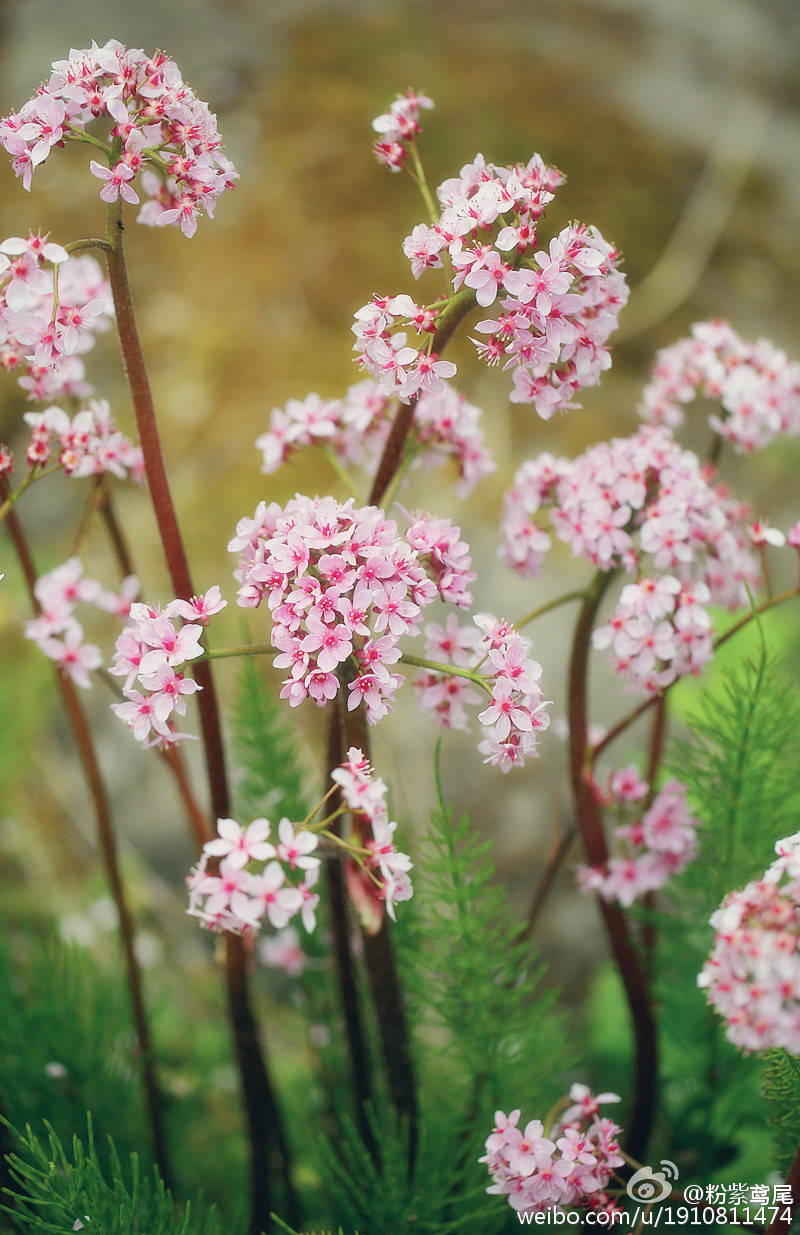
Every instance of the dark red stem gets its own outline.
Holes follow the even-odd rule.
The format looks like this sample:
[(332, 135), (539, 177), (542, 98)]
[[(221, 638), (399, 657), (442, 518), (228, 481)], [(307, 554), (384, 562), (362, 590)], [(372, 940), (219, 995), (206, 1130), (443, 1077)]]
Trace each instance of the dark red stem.
[[(635, 1043), (634, 1090), (632, 1113), (628, 1125), (626, 1149), (632, 1158), (642, 1159), (652, 1127), (657, 1090), (657, 1035), (646, 974), (639, 956), (633, 945), (625, 916), (618, 907), (599, 898), (599, 905), (614, 956), (624, 987), (632, 1019)], [(601, 811), (595, 795), (587, 764), (588, 744), (588, 661), (594, 620), (603, 597), (614, 576), (610, 573), (597, 575), (581, 608), (574, 636), (569, 675), (570, 771), (577, 817), (589, 861), (593, 866), (604, 866), (608, 858)]]
[[(362, 1020), (355, 964), (351, 949), (350, 922), (342, 859), (337, 855), (324, 864), (332, 927), (334, 955), (347, 1037), (357, 1121), (362, 1140), (374, 1157), (376, 1148), (368, 1116), (368, 1106), (372, 1092), (369, 1057)], [(326, 790), (330, 783), (330, 775), (341, 763), (345, 757), (340, 710), (340, 695), (333, 702), (334, 711), (329, 728)], [(337, 820), (331, 825), (339, 835), (341, 821)]]
[[(800, 1210), (800, 1146), (799, 1146), (786, 1181), (791, 1190), (792, 1201), (790, 1205), (781, 1205), (779, 1213), (771, 1223), (767, 1230), (767, 1235), (787, 1235), (792, 1227), (795, 1218)], [(791, 1212), (787, 1221), (783, 1216), (787, 1209)]]
[[(254, 1235), (271, 1227), (267, 1173), (276, 1166), (282, 1175), (290, 1221), (297, 1222), (298, 1205), (292, 1184), (288, 1154), (277, 1102), (270, 1082), (249, 995), (247, 959), (241, 939), (230, 939), (226, 951), (226, 986), (251, 1153), (252, 1229)], [(188, 599), (195, 593), (166, 472), (149, 381), (140, 343), (124, 254), (121, 201), (109, 210), (107, 263), (123, 360), (133, 404), (149, 488), (175, 596)], [(198, 704), (214, 818), (229, 815), (229, 796), (219, 713), (210, 661), (197, 661), (194, 672), (199, 685)]]
[[(143, 1084), (154, 1156), (159, 1172), (167, 1187), (171, 1187), (172, 1175), (163, 1115), (163, 1100), (158, 1082), (155, 1058), (145, 1004), (141, 974), (134, 947), (134, 927), (125, 895), (108, 797), (84, 711), (72, 681), (56, 669), (56, 680), (77, 748), (84, 776), (93, 802), (98, 838), (108, 881), (117, 912), (127, 981), (142, 1069)], [(39, 612), (39, 604), (35, 594), (37, 575), (26, 537), (15, 511), (11, 508), (7, 515), (7, 525), (25, 580), (34, 612)], [(6, 487), (0, 482), (0, 493)]]

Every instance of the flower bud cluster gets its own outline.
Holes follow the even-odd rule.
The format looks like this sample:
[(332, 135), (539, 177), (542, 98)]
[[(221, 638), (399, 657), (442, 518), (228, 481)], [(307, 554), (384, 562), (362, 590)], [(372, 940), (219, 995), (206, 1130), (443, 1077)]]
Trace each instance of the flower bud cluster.
[(617, 673), (649, 693), (657, 693), (682, 673), (697, 672), (713, 654), (712, 625), (707, 605), (735, 606), (747, 602), (747, 586), (757, 586), (760, 562), (753, 550), (747, 509), (714, 483), (695, 455), (677, 445), (667, 427), (646, 426), (630, 437), (599, 444), (572, 461), (545, 454), (522, 465), (505, 500), (500, 551), (504, 560), (522, 575), (536, 575), (552, 540), (543, 525), (545, 515), (554, 533), (601, 571), (623, 570), (637, 581), (624, 587), (610, 621), (594, 633), (594, 646), (610, 650)]
[(96, 334), (109, 328), (113, 310), (109, 287), (97, 262), (88, 254), (69, 257), (65, 249), (39, 234), (31, 234), (27, 238), (11, 237), (0, 243), (0, 365), (8, 371), (17, 373), (19, 382), (31, 400), (45, 400), (69, 396), (84, 397), (92, 393), (92, 388), (85, 380), (85, 368), (80, 357), (94, 346)]
[(135, 739), (146, 746), (171, 747), (188, 735), (176, 732), (174, 717), (186, 715), (186, 698), (202, 688), (181, 670), (185, 664), (203, 654), (200, 639), (210, 617), (224, 608), (227, 602), (221, 599), (220, 589), (215, 585), (204, 594), (189, 601), (174, 599), (163, 610), (140, 602), (130, 606), (130, 622), (117, 637), (110, 673), (126, 679), (122, 691), (125, 701), (111, 705), (112, 710), (131, 730)]
[(727, 1038), (749, 1052), (780, 1046), (794, 1055), (800, 1054), (800, 832), (776, 843), (777, 857), (761, 878), (728, 895), (709, 921), (715, 931), (713, 949), (698, 978), (698, 985), (706, 991), (708, 1002), (725, 1020)]
[(593, 1096), (586, 1086), (574, 1085), (569, 1096), (574, 1101), (550, 1130), (539, 1120), (529, 1121), (523, 1130), (518, 1127), (520, 1109), (514, 1110), (507, 1116), (501, 1111), (495, 1112), (495, 1128), (486, 1141), (486, 1154), (479, 1161), (486, 1163), (493, 1180), (486, 1192), (507, 1196), (509, 1205), (521, 1215), (568, 1208), (587, 1208), (610, 1211), (615, 1207), (606, 1190), (616, 1168), (625, 1164), (617, 1139), (620, 1128), (609, 1119), (599, 1117), (599, 1105), (619, 1101), (618, 1095), (609, 1093)]
[(111, 416), (107, 400), (90, 400), (88, 406), (71, 417), (59, 407), (52, 406), (39, 413), (26, 413), (23, 418), (31, 428), (31, 436), (27, 451), (28, 465), (42, 467), (53, 460), (62, 466), (68, 475), (79, 478), (109, 474), (123, 480), (128, 474), (138, 482), (144, 479), (142, 451), (118, 430)]
[(800, 364), (790, 361), (786, 354), (766, 339), (746, 343), (726, 322), (715, 321), (694, 324), (691, 335), (658, 352), (650, 383), (644, 391), (638, 413), (649, 423), (678, 427), (685, 419), (683, 408), (699, 396), (713, 400), (721, 405), (721, 415), (713, 411), (707, 419), (713, 431), (731, 443), (737, 451), (751, 451), (766, 446), (781, 434), (797, 435), (800, 431)]
[[(280, 694), (294, 707), (310, 696), (321, 708), (338, 694), (341, 676), (346, 678), (349, 710), (365, 702), (368, 721), (373, 724), (390, 710), (392, 697), (404, 678), (390, 669), (400, 658), (399, 639), (419, 633), (418, 619), (422, 609), (438, 597), (463, 606), (472, 601), (467, 586), (472, 577), (468, 550), (449, 521), (416, 516), (405, 540), (400, 536), (396, 523), (374, 507), (356, 507), (352, 499), (342, 504), (332, 499), (297, 496), (284, 507), (260, 505), (254, 519), (242, 520), (228, 549), (242, 554), (235, 576), (240, 580), (239, 604), (255, 608), (265, 595), (274, 621), (271, 641), (278, 651), (274, 666), (289, 672)], [(412, 534), (417, 548), (408, 545)]]
[(409, 89), (404, 95), (398, 96), (387, 111), (374, 119), (371, 126), (379, 136), (372, 149), (379, 161), (393, 173), (400, 172), (408, 156), (410, 144), (421, 130), (419, 119), (422, 110), (432, 109), (434, 105), (432, 100), (423, 94)]
[[(108, 203), (120, 197), (135, 205), (140, 200), (132, 184), (141, 171), (141, 186), (150, 199), (139, 212), (138, 221), (151, 225), (179, 224), (185, 236), (193, 236), (201, 209), (211, 218), (220, 193), (234, 185), (238, 174), (222, 151), (215, 116), (184, 82), (176, 64), (161, 51), (149, 57), (140, 49), (128, 49), (112, 38), (105, 45), (70, 51), (68, 59), (54, 62), (51, 77), (21, 109), (0, 121), (0, 143), (12, 157), (12, 168), (29, 190), (34, 169), (47, 159), (52, 149), (68, 140), (86, 140), (107, 150), (110, 167), (93, 160), (89, 169), (104, 183), (99, 196)], [(97, 119), (109, 126), (113, 144), (108, 145), (85, 131)]]
[[(683, 870), (695, 855), (697, 845), (696, 830), (700, 822), (688, 809), (686, 801), (686, 786), (676, 780), (671, 780), (657, 793), (648, 809), (635, 822), (621, 824), (615, 828), (616, 838), (622, 842), (627, 852), (626, 856), (612, 856), (603, 868), (578, 867), (578, 879), (582, 890), (594, 892), (607, 901), (615, 901), (626, 907), (646, 894), (664, 887), (674, 875)], [(628, 768), (611, 777), (612, 801), (621, 805), (634, 802), (648, 789)]]
[[(284, 407), (272, 410), (269, 430), (258, 438), (255, 444), (262, 453), (262, 472), (269, 475), (290, 458), (299, 447), (313, 445), (331, 448), (341, 463), (373, 470), (383, 450), (398, 404), (373, 380), (365, 380), (350, 387), (342, 400), (323, 400), (314, 392), (302, 400), (290, 399)], [(417, 403), (408, 448), (415, 463), (429, 466), (449, 458), (454, 461), (458, 472), (456, 492), (464, 498), (479, 480), (493, 470), (495, 465), (484, 444), (480, 425), (481, 411), (443, 382), (437, 391), (421, 395)]]
[(103, 611), (121, 617), (126, 616), (140, 585), (136, 576), (130, 576), (122, 582), (119, 593), (104, 590), (100, 583), (84, 575), (82, 562), (75, 556), (52, 571), (39, 577), (34, 588), (38, 609), (37, 616), (26, 624), (25, 635), (36, 643), (40, 650), (79, 686), (87, 690), (91, 686), (90, 673), (103, 663), (99, 647), (85, 641), (83, 629), (75, 616), (76, 605), (88, 603)]

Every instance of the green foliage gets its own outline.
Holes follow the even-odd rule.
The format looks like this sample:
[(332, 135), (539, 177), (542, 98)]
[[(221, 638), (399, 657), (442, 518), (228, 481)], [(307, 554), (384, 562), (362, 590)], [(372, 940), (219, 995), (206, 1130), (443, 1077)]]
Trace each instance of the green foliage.
[(431, 814), (430, 830), (422, 844), (410, 941), (412, 948), (409, 983), (419, 1024), (426, 1036), (438, 1042), (434, 1076), (447, 1076), (447, 1087), (461, 1089), (464, 1097), (480, 1093), (481, 1104), (491, 1114), (497, 1105), (539, 1101), (543, 1086), (554, 1098), (559, 1092), (558, 1070), (567, 1066), (563, 1022), (554, 1010), (555, 992), (543, 988), (544, 967), (508, 910), (506, 890), (497, 883), (489, 854), (492, 842), (479, 839), (466, 815), (458, 821), (442, 806)]
[(770, 1111), (769, 1123), (773, 1131), (776, 1167), (783, 1175), (787, 1174), (796, 1154), (800, 1138), (800, 1060), (782, 1049), (766, 1052), (763, 1069), (763, 1095)]
[(690, 798), (702, 822), (700, 861), (690, 864), (682, 882), (698, 905), (713, 911), (728, 892), (760, 874), (774, 857), (774, 842), (797, 829), (800, 804), (796, 771), (800, 757), (800, 699), (794, 686), (781, 675), (779, 666), (762, 645), (756, 658), (744, 662), (724, 676), (716, 692), (704, 697), (700, 714), (690, 719), (691, 740), (676, 744), (671, 762), (681, 779), (688, 785)]
[(234, 756), (242, 774), (236, 789), (237, 804), (242, 814), (250, 818), (272, 814), (285, 815), (295, 822), (303, 819), (308, 810), (302, 765), (298, 757), (292, 730), (285, 717), (285, 708), (268, 682), (254, 657), (245, 657), (241, 668), (234, 719)]
[(152, 1235), (222, 1235), (222, 1229), (213, 1211), (200, 1208), (195, 1215), (188, 1203), (182, 1208), (177, 1207), (156, 1170), (142, 1175), (136, 1153), (131, 1154), (126, 1173), (114, 1142), (109, 1139), (106, 1168), (97, 1151), (90, 1117), (86, 1142), (73, 1135), (71, 1159), (65, 1150), (62, 1141), (48, 1123), (47, 1141), (40, 1140), (27, 1125), (25, 1134), (17, 1133), (18, 1151), (8, 1156), (12, 1185), (6, 1192), (13, 1202), (5, 1207), (27, 1235), (59, 1235), (74, 1230), (76, 1222), (81, 1221), (87, 1230), (101, 1232), (105, 1235), (131, 1235), (142, 1232)]
[[(3, 1111), (12, 1122), (51, 1120), (57, 1133), (66, 1138), (84, 1121), (86, 1109), (94, 1110), (96, 1125), (105, 1132), (114, 1131), (124, 1138), (124, 1151), (147, 1143), (140, 1094), (139, 1078), (131, 1069), (134, 1047), (127, 991), (118, 975), (108, 975), (89, 953), (54, 939), (43, 942), (33, 938), (28, 941), (30, 952), (25, 959), (12, 964), (7, 945), (0, 945), (0, 1057), (3, 1061)], [(61, 1065), (51, 1076), (48, 1065)]]
[(434, 813), (416, 865), (415, 893), (397, 923), (402, 977), (411, 1006), (420, 1111), (415, 1170), (409, 1179), (407, 1126), (395, 1119), (387, 1103), (376, 1103), (371, 1122), (374, 1141), (381, 1149), (377, 1161), (350, 1122), (342, 1124), (335, 1144), (324, 1149), (325, 1183), (337, 1221), (366, 1231), (442, 1235), (468, 1230), (476, 1235), (496, 1235), (519, 1226), (513, 1210), (485, 1192), (490, 1180), (480, 1160), (496, 1109), (523, 1106), (525, 1119), (543, 1116), (568, 1085), (564, 1024), (554, 1007), (555, 993), (543, 988), (543, 969), (509, 911), (504, 890), (496, 883), (489, 843), (479, 839), (466, 816), (456, 822), (443, 804)]
[(800, 815), (796, 771), (800, 757), (800, 700), (794, 687), (785, 680), (762, 640), (753, 659), (727, 669), (711, 690), (702, 696), (699, 711), (689, 720), (690, 738), (673, 746), (669, 765), (688, 787), (691, 805), (701, 821), (698, 856), (670, 887), (671, 914), (661, 921), (657, 962), (657, 996), (662, 1009), (664, 1074), (667, 1114), (659, 1129), (666, 1145), (682, 1145), (681, 1170), (705, 1179), (730, 1177), (746, 1171), (757, 1179), (773, 1166), (768, 1137), (761, 1134), (763, 1114), (756, 1061), (743, 1055), (727, 1041), (721, 1022), (696, 987), (696, 979), (713, 941), (708, 919), (728, 892), (759, 876), (774, 857), (774, 843), (797, 829)]

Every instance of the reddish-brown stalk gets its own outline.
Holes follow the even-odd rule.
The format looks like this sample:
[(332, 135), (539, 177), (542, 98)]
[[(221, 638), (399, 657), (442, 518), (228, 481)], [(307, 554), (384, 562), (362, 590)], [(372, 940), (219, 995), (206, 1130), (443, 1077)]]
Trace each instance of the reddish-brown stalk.
[[(626, 918), (619, 907), (597, 898), (616, 964), (623, 983), (632, 1019), (635, 1045), (634, 1089), (633, 1106), (629, 1121), (626, 1148), (632, 1157), (641, 1158), (651, 1131), (655, 1108), (658, 1060), (656, 1027), (645, 970), (633, 943)], [(588, 742), (588, 661), (594, 620), (604, 595), (614, 576), (614, 572), (597, 573), (582, 605), (575, 632), (570, 663), (568, 694), (570, 741), (570, 772), (577, 816), (589, 862), (594, 866), (603, 866), (608, 858), (601, 809), (596, 797), (587, 762)]]
[[(295, 1225), (298, 1221), (298, 1204), (291, 1178), (288, 1148), (274, 1091), (267, 1071), (264, 1054), (249, 995), (247, 959), (242, 939), (230, 938), (226, 947), (226, 988), (250, 1147), (252, 1204), (251, 1229), (254, 1235), (270, 1228), (272, 1207), (270, 1177), (275, 1170), (281, 1177), (287, 1205), (287, 1218)], [(119, 341), (137, 423), (147, 479), (167, 565), (176, 596), (189, 600), (195, 592), (166, 472), (153, 401), (138, 332), (124, 254), (122, 200), (109, 206), (105, 251), (114, 304)], [(196, 664), (195, 677), (202, 689), (197, 696), (213, 816), (219, 818), (229, 815), (229, 796), (219, 713), (211, 664), (207, 660)]]
[[(767, 1235), (787, 1235), (793, 1226), (794, 1220), (800, 1210), (800, 1145), (798, 1149), (786, 1180), (790, 1188), (792, 1200), (791, 1204), (787, 1206), (781, 1206), (780, 1211), (775, 1217), (767, 1229)], [(783, 1216), (788, 1208), (790, 1215), (787, 1220)]]
[[(172, 1175), (163, 1115), (163, 1101), (158, 1081), (155, 1058), (146, 1009), (141, 974), (134, 946), (134, 929), (121, 875), (109, 801), (87, 720), (73, 683), (67, 676), (56, 670), (56, 681), (67, 715), (93, 805), (99, 843), (110, 889), (117, 910), (125, 970), (142, 1070), (143, 1086), (155, 1161), (166, 1186), (171, 1186)], [(20, 565), (34, 612), (38, 613), (40, 608), (35, 592), (37, 575), (26, 537), (15, 511), (11, 508), (7, 515), (7, 525)], [(0, 476), (0, 496), (8, 483)]]
[[(364, 957), (375, 1009), (389, 1088), (396, 1109), (409, 1123), (409, 1165), (412, 1170), (416, 1151), (417, 1121), (416, 1079), (400, 981), (389, 926), (384, 920), (377, 935), (364, 934)], [(349, 949), (346, 903), (341, 884), (333, 888), (331, 904), (340, 990), (342, 994), (360, 1123), (364, 1123), (361, 1094), (369, 1093), (365, 1070), (363, 1039), (359, 1020), (353, 1018), (358, 1009), (358, 995), (354, 985), (355, 971)], [(400, 404), (376, 472), (369, 498), (369, 504), (379, 505), (403, 462), (405, 449), (417, 403), (415, 398), (408, 404)], [(332, 717), (329, 734), (329, 763), (334, 754), (356, 744), (370, 756), (363, 704), (353, 713), (347, 713), (343, 724), (337, 712)], [(444, 312), (432, 342), (431, 350), (440, 353), (461, 321), (474, 305), (474, 294), (469, 290), (458, 294)], [(333, 883), (342, 876), (332, 875)]]

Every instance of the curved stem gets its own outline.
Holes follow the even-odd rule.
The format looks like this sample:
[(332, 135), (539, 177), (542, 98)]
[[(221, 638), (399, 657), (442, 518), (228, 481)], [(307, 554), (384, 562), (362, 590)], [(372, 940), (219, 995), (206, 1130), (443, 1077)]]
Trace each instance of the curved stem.
[(403, 653), (400, 658), (401, 662), (445, 675), (462, 677), (474, 683), (491, 695), (492, 691), (487, 681), (475, 670), (446, 663), (437, 662), (407, 653)]
[[(592, 766), (602, 752), (638, 719), (657, 704), (677, 682), (683, 679), (677, 678), (666, 686), (661, 692), (646, 699), (614, 725), (606, 734), (589, 752), (589, 761)], [(798, 586), (771, 598), (756, 607), (721, 634), (714, 642), (713, 647), (715, 651), (751, 622), (762, 614), (790, 600), (800, 596), (800, 584)]]
[[(646, 973), (633, 945), (625, 916), (619, 908), (598, 898), (600, 909), (625, 991), (632, 1019), (635, 1044), (634, 1092), (633, 1107), (628, 1126), (627, 1150), (634, 1156), (641, 1157), (647, 1143), (653, 1122), (657, 1080), (657, 1038)], [(614, 576), (614, 572), (599, 572), (588, 590), (581, 609), (574, 636), (569, 675), (570, 773), (577, 816), (588, 858), (592, 865), (603, 866), (608, 858), (601, 811), (587, 774), (588, 690), (587, 674), (593, 624), (602, 599)]]
[[(288, 1154), (277, 1103), (266, 1068), (263, 1052), (249, 996), (247, 965), (242, 939), (229, 939), (226, 950), (226, 981), (230, 1014), (247, 1123), (251, 1158), (252, 1232), (270, 1229), (271, 1213), (267, 1174), (276, 1167), (283, 1179), (290, 1219), (296, 1225), (298, 1208), (291, 1179)], [(167, 565), (177, 598), (190, 599), (194, 592), (189, 567), (166, 472), (149, 381), (140, 342), (124, 255), (122, 200), (109, 205), (106, 242), (107, 265), (115, 308), (118, 335), (135, 414), (146, 474)], [(194, 674), (201, 689), (197, 697), (214, 817), (229, 815), (229, 797), (219, 713), (211, 667), (207, 662), (198, 662)]]
[[(143, 1084), (155, 1162), (167, 1187), (171, 1186), (172, 1174), (163, 1114), (163, 1099), (158, 1081), (155, 1057), (145, 1003), (141, 974), (134, 946), (134, 926), (125, 895), (109, 801), (85, 714), (72, 681), (56, 669), (57, 684), (76, 745), (84, 776), (93, 804), (99, 843), (110, 889), (117, 911), (124, 962), (142, 1071)], [(8, 514), (8, 529), (18, 557), (34, 612), (41, 611), (35, 592), (37, 576), (28, 544), (15, 511)]]
[(547, 613), (568, 603), (579, 600), (584, 600), (586, 596), (586, 589), (581, 589), (568, 592), (536, 608), (522, 618), (514, 622), (514, 628), (519, 629)]

